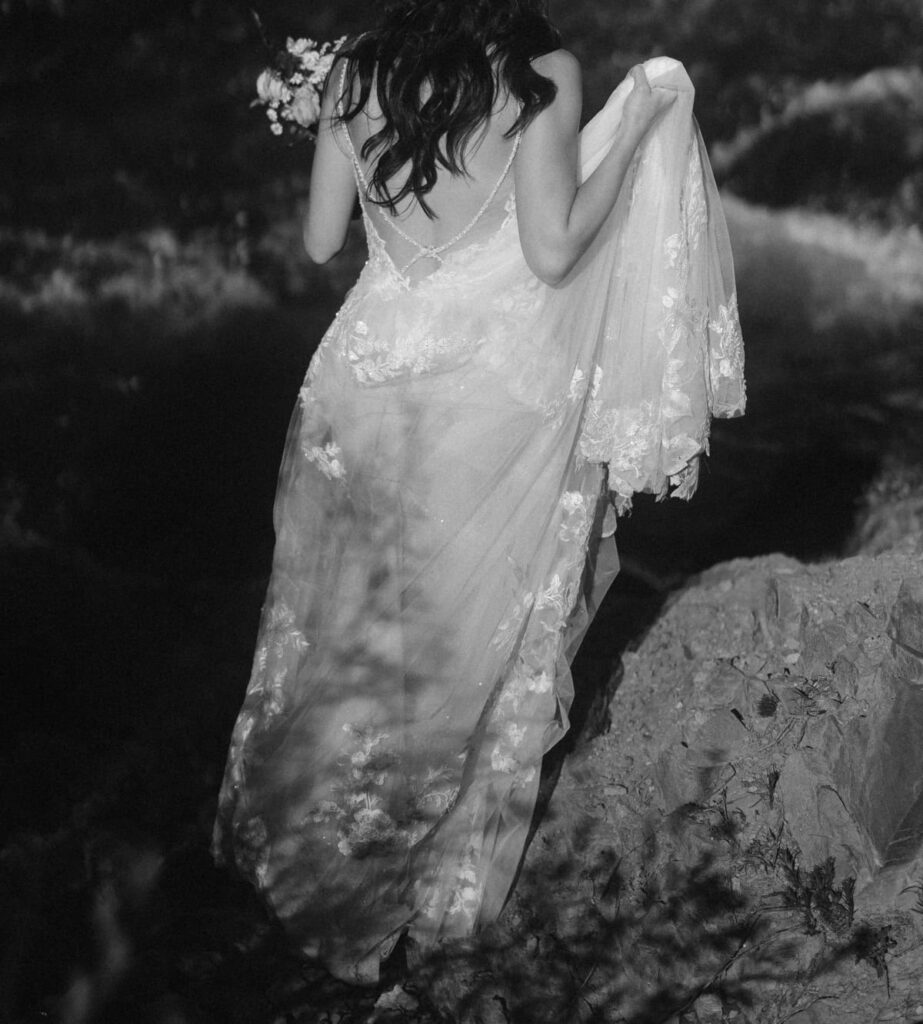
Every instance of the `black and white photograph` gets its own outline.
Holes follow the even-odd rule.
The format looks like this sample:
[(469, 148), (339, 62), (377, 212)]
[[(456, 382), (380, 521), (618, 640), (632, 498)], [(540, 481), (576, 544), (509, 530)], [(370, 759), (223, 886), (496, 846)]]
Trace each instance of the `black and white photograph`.
[(902, 0), (0, 0), (0, 991), (0, 1024), (923, 1024), (923, 4)]

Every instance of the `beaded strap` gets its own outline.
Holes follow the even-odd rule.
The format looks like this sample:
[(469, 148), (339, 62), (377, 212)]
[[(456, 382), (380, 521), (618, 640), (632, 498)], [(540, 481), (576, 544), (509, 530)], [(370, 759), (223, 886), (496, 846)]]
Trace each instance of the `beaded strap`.
[[(424, 245), (404, 231), (393, 218), (386, 221), (394, 232), (418, 250), (417, 254), (399, 271), (403, 274), (420, 260), (430, 258), (444, 264), (442, 253), (461, 241), (476, 226), (488, 209), (508, 176), (519, 148), (522, 136), (522, 128), (516, 134), (511, 152), (504, 168), (496, 183), (478, 211), (465, 227), (448, 241), (437, 246)], [(355, 172), (366, 199), (370, 197), (371, 191), (347, 127), (341, 119), (339, 123), (345, 135)], [(340, 98), (338, 102), (338, 110), (342, 114), (346, 66), (344, 62), (340, 80)]]

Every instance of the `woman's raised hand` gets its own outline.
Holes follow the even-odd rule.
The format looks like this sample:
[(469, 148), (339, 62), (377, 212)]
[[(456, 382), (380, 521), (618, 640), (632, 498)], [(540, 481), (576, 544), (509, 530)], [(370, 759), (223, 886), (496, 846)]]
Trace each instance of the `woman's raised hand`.
[(537, 58), (532, 64), (539, 73), (551, 79), (557, 87), (557, 97), (527, 126), (515, 165), (517, 214), (523, 252), (528, 265), (541, 280), (553, 285), (562, 281), (583, 254), (610, 213), (643, 137), (677, 98), (676, 90), (651, 87), (641, 66), (632, 70), (633, 88), (625, 100), (621, 124), (606, 155), (586, 180), (580, 180), (578, 135), (582, 96), (580, 66), (572, 55), (561, 49)]
[(642, 65), (637, 65), (629, 71), (633, 81), (633, 87), (625, 102), (623, 113), (623, 121), (641, 137), (652, 127), (675, 101), (678, 95), (675, 91), (656, 87), (652, 88)]

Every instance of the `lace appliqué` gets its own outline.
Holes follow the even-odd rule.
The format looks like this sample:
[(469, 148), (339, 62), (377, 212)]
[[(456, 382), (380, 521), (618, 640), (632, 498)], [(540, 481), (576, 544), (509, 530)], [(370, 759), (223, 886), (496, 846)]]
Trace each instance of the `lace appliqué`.
[(636, 407), (621, 409), (599, 398), (605, 372), (598, 365), (595, 370), (588, 403), (584, 428), (580, 441), (580, 452), (585, 458), (595, 462), (607, 462), (609, 475), (608, 486), (612, 492), (629, 500), (646, 471), (650, 470), (654, 454), (658, 449), (660, 425), (658, 414), (653, 401), (647, 401)]
[(579, 449), (585, 458), (609, 464), (609, 485), (619, 511), (629, 508), (633, 493), (656, 485), (658, 498), (673, 490), (675, 497), (689, 497), (694, 492), (698, 474), (698, 457), (707, 447), (710, 417), (742, 410), (743, 349), (735, 302), (718, 308), (717, 315), (695, 299), (703, 290), (695, 275), (706, 272), (702, 260), (708, 226), (708, 212), (702, 162), (695, 139), (691, 139), (680, 197), (679, 229), (662, 240), (661, 252), (666, 281), (660, 301), (662, 316), (654, 326), (663, 364), (658, 387), (652, 386), (641, 402), (621, 403), (611, 397), (619, 391), (612, 383), (605, 387), (599, 367), (594, 379)]
[(309, 650), (310, 645), (303, 632), (297, 625), (294, 613), (284, 602), (278, 602), (272, 608), (254, 659), (254, 670), (247, 696), (259, 694), (262, 698), (261, 716), (277, 716), (284, 711), (287, 703), (285, 684), (292, 670), (292, 662), (301, 658)]
[(320, 472), (330, 480), (340, 480), (345, 477), (346, 471), (342, 459), (342, 450), (338, 445), (332, 442), (328, 442), (321, 446), (303, 446), (303, 452), (306, 460), (316, 465)]
[(337, 849), (344, 856), (360, 858), (374, 854), (388, 853), (408, 845), (406, 835), (386, 809), (382, 793), (389, 771), (395, 766), (396, 758), (386, 747), (387, 733), (358, 727), (350, 722), (343, 726), (347, 749), (339, 760), (345, 777), (335, 787), (333, 800), (322, 801), (312, 812), (311, 819), (315, 823), (335, 821), (337, 825)]
[(456, 875), (456, 884), (451, 901), (447, 910), (447, 916), (451, 918), (459, 918), (469, 927), (473, 925), (481, 903), (484, 885), (484, 878), (479, 876), (473, 847), (469, 847)]
[[(486, 875), (482, 862), (483, 855), (474, 841), (469, 840), (460, 851), (455, 867), (433, 886), (431, 879), (419, 878), (414, 883), (414, 900), (419, 917), (439, 924), (444, 933), (459, 935), (470, 934), (474, 927), (481, 907), (486, 881)], [(474, 834), (477, 808), (473, 807), (465, 814), (468, 834)], [(447, 929), (446, 922), (451, 922)]]
[(303, 631), (299, 628), (293, 611), (283, 601), (278, 601), (271, 609), (261, 634), (261, 640), (255, 652), (253, 666), (244, 704), (233, 731), (228, 762), (228, 781), (232, 787), (240, 787), (245, 780), (246, 768), (244, 753), (251, 733), (258, 723), (263, 727), (286, 711), (290, 695), (285, 684), (296, 675), (294, 668), (311, 647)]
[(553, 571), (535, 594), (525, 594), (500, 624), (493, 642), (503, 649), (511, 648), (517, 638), (521, 638), (521, 646), (515, 662), (498, 698), (492, 717), (493, 746), (490, 763), (493, 771), (513, 776), (514, 785), (525, 785), (533, 780), (540, 762), (545, 729), (550, 718), (548, 700), (554, 692), (556, 667), (567, 623), (577, 603), (586, 555), (586, 548), (596, 506), (595, 499), (578, 490), (564, 491), (560, 500), (557, 533), (560, 544)]
[(504, 687), (499, 699), (495, 714), (501, 723), (491, 755), (491, 767), (493, 771), (516, 776), (516, 783), (525, 784), (534, 780), (537, 769), (537, 759), (533, 742), (523, 750), (523, 745), (530, 733), (530, 720), (535, 715), (525, 715), (525, 721), (519, 721), (524, 702), (531, 697), (550, 695), (554, 687), (552, 674), (546, 670), (532, 671), (524, 663), (519, 662)]
[(495, 634), (491, 641), (491, 646), (499, 650), (502, 654), (507, 655), (512, 652), (520, 635), (524, 623), (534, 604), (534, 593), (528, 592), (515, 602), (507, 615), (499, 623)]
[(730, 416), (742, 413), (746, 403), (746, 390), (744, 380), (744, 348), (735, 292), (731, 297), (729, 304), (719, 306), (717, 316), (708, 321), (709, 339), (709, 368), (714, 414), (720, 416)]
[[(428, 768), (423, 778), (403, 777), (398, 756), (388, 747), (389, 733), (347, 723), (343, 726), (347, 749), (339, 760), (342, 777), (334, 787), (331, 799), (320, 802), (311, 812), (310, 819), (313, 823), (335, 822), (337, 851), (344, 857), (362, 858), (375, 855), (385, 855), (410, 848), (431, 829), (433, 822), (452, 808), (458, 792), (457, 773), (447, 766)], [(386, 802), (385, 791), (393, 790), (395, 771), (401, 775), (403, 795), (396, 800), (392, 791)]]
[(477, 342), (456, 337), (435, 335), (419, 329), (411, 329), (386, 339), (372, 335), (363, 321), (357, 321), (346, 340), (346, 357), (357, 380), (363, 385), (382, 384), (400, 377), (426, 374), (436, 369), (439, 361), (448, 357), (457, 358), (476, 348)]
[(270, 852), (268, 831), (262, 818), (257, 816), (235, 826), (234, 832), (234, 842), (237, 866), (243, 875), (251, 879), (258, 888), (264, 888), (267, 882)]

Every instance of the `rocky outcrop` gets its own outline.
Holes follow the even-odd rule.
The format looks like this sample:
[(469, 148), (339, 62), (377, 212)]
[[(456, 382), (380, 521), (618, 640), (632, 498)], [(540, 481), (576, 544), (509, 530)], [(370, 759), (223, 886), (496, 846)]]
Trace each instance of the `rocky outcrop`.
[(560, 904), (585, 907), (576, 934), (591, 931), (610, 951), (599, 955), (581, 994), (587, 1005), (607, 1006), (612, 1019), (706, 1021), (856, 1023), (923, 1018), (923, 557), (905, 551), (808, 566), (782, 556), (730, 562), (709, 570), (678, 593), (636, 649), (623, 655), (624, 675), (612, 703), (612, 728), (565, 765), (509, 916), (517, 928), (571, 934), (563, 918), (541, 924), (535, 908), (553, 877)]
[[(754, 819), (757, 774), (777, 772), (778, 812), (805, 858), (813, 862), (834, 856), (840, 873), (853, 874), (862, 883), (914, 859), (923, 842), (923, 564), (913, 576), (905, 559), (857, 559), (809, 569), (779, 558), (756, 563), (734, 563), (714, 569), (681, 596), (630, 661), (624, 686), (658, 692), (645, 656), (653, 645), (657, 653), (656, 675), (673, 681), (668, 727), (661, 713), (652, 757), (660, 801), (667, 814), (687, 803), (705, 803), (721, 791), (731, 807)], [(662, 662), (668, 650), (675, 660), (668, 668)]]

